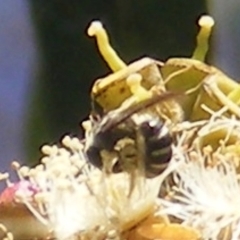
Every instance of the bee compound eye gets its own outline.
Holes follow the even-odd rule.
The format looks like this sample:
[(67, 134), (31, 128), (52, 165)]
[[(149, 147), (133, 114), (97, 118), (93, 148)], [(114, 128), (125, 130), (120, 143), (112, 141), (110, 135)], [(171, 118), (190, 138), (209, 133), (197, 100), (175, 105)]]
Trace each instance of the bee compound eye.
[(102, 161), (100, 152), (99, 148), (95, 147), (96, 146), (92, 146), (87, 149), (86, 154), (90, 163), (96, 167), (98, 168), (102, 168)]

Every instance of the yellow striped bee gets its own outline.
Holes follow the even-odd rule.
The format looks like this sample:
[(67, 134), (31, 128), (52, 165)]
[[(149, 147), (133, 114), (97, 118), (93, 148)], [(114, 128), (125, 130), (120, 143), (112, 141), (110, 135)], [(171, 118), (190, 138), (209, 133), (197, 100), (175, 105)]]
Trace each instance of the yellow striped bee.
[(168, 129), (158, 116), (147, 110), (155, 105), (173, 98), (177, 95), (173, 93), (167, 92), (160, 94), (155, 94), (150, 98), (137, 103), (133, 105), (125, 104), (118, 108), (107, 112), (104, 116), (92, 121), (92, 128), (86, 142), (86, 154), (90, 162), (97, 167), (114, 173), (122, 171), (131, 172), (135, 169), (143, 169), (146, 177), (149, 178), (157, 176), (166, 168), (172, 156), (172, 137)]

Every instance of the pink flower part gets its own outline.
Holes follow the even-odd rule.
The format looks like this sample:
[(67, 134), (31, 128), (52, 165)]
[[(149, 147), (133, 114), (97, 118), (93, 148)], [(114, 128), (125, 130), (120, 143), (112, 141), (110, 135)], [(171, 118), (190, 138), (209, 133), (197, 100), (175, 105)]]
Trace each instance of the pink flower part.
[(0, 204), (6, 204), (14, 202), (15, 194), (20, 191), (21, 192), (27, 197), (31, 197), (38, 192), (39, 192), (39, 188), (28, 181), (24, 180), (14, 183), (10, 186), (6, 187), (0, 195)]

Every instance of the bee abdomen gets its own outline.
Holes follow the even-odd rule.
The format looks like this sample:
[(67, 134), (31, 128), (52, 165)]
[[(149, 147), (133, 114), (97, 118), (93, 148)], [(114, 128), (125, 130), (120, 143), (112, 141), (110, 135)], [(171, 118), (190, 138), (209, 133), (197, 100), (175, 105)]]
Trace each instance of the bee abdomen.
[(145, 170), (145, 174), (147, 178), (153, 178), (158, 176), (167, 168), (168, 164), (169, 163), (164, 163), (166, 164), (151, 164), (147, 165)]
[(172, 155), (172, 138), (166, 126), (163, 125), (158, 119), (154, 119), (153, 121), (146, 123), (142, 124), (141, 129), (145, 139), (145, 165), (146, 177), (150, 178), (155, 177), (162, 173), (166, 168), (171, 159)]
[(171, 149), (172, 141), (172, 137), (168, 134), (166, 134), (166, 135), (158, 139), (157, 137), (147, 140), (146, 141), (146, 155), (148, 158), (150, 163), (157, 164), (166, 163), (170, 161), (172, 154), (172, 147)]
[(152, 152), (147, 155), (146, 156), (147, 159), (145, 160), (146, 162), (146, 177), (150, 178), (155, 177), (161, 174), (167, 167), (169, 162), (170, 162), (172, 155), (172, 151), (171, 146), (167, 146), (169, 147), (162, 148), (158, 150), (156, 150)]

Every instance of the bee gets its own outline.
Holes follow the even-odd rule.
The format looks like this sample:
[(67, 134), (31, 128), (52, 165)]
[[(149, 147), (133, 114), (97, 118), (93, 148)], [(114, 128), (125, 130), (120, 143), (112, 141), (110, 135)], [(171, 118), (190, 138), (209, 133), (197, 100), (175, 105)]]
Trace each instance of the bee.
[(115, 173), (121, 172), (122, 171), (131, 172), (135, 169), (140, 169), (146, 178), (152, 178), (158, 176), (167, 166), (172, 156), (172, 142), (173, 140), (168, 128), (158, 116), (147, 110), (157, 104), (174, 98), (176, 94), (170, 92), (166, 92), (161, 94), (155, 94), (150, 98), (134, 104), (129, 103), (123, 104), (118, 108), (108, 112), (104, 116), (99, 119), (92, 120), (92, 128), (89, 135), (86, 140), (86, 155), (91, 164), (101, 169)]

